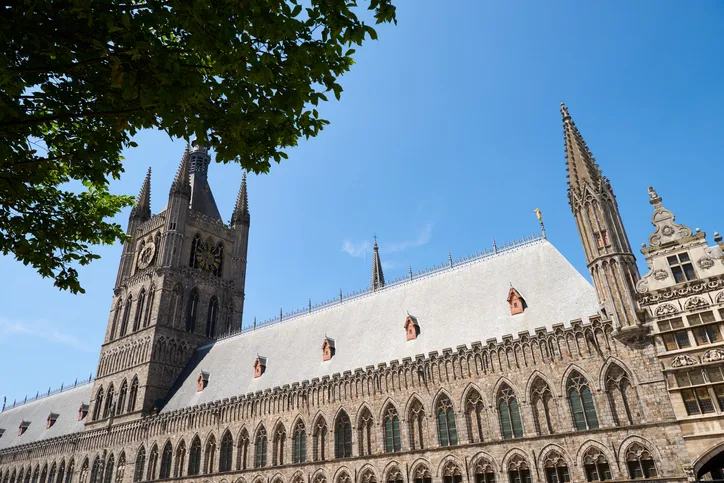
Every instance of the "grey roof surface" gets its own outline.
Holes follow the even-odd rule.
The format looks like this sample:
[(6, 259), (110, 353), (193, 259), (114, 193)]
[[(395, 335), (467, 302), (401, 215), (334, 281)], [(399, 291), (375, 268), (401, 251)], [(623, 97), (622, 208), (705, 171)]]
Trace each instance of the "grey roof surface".
[(190, 179), (191, 188), (190, 207), (193, 210), (203, 214), (215, 220), (222, 220), (206, 177), (202, 176), (197, 173), (192, 173)]
[[(88, 383), (81, 386), (63, 391), (4, 411), (0, 413), (0, 428), (6, 429), (0, 440), (0, 449), (34, 442), (45, 439), (53, 438), (80, 431), (84, 428), (85, 419), (78, 422), (78, 411), (82, 403), (89, 404), (92, 384)], [(46, 430), (47, 417), (51, 412), (59, 414), (55, 424), (50, 428)], [(18, 431), (21, 421), (30, 421), (30, 425), (23, 435), (18, 436)]]
[[(586, 318), (597, 313), (598, 305), (594, 289), (548, 241), (542, 240), (510, 251), (398, 285), (281, 323), (234, 336), (198, 350), (173, 389), (162, 413), (214, 401), (377, 364), (470, 344), (524, 331), (534, 333), (534, 329)], [(511, 283), (526, 301), (527, 307), (523, 314), (511, 316), (507, 298)], [(408, 312), (419, 320), (420, 334), (416, 340), (406, 341), (403, 325)], [(321, 348), (325, 335), (335, 340), (336, 354), (330, 361), (323, 362)], [(257, 355), (267, 357), (266, 372), (259, 378), (253, 379), (253, 365)], [(201, 392), (196, 392), (199, 371), (209, 372), (208, 386)]]

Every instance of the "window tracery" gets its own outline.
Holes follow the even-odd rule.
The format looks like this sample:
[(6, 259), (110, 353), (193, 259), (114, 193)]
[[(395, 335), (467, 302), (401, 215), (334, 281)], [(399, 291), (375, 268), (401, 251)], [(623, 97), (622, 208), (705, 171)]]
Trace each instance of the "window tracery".
[(511, 457), (508, 464), (509, 483), (531, 483), (531, 476), (529, 467), (527, 461), (520, 455), (516, 454)]
[(611, 480), (612, 476), (609, 464), (605, 455), (596, 447), (593, 447), (586, 451), (583, 460), (587, 481), (591, 482), (596, 481), (602, 481)]
[(449, 461), (443, 466), (442, 471), (443, 483), (462, 483), (462, 474), (459, 466), (452, 461)]
[(591, 391), (585, 378), (578, 371), (573, 371), (569, 377), (567, 385), (567, 391), (575, 429), (579, 431), (590, 429), (595, 429), (599, 427), (596, 411)]
[(373, 446), (372, 442), (373, 432), (373, 416), (367, 407), (365, 407), (359, 417), (358, 425), (359, 456), (371, 455)]
[(335, 432), (334, 436), (335, 440), (335, 458), (347, 458), (352, 456), (352, 432), (351, 423), (349, 417), (345, 411), (341, 410), (336, 419), (335, 424)]
[(272, 459), (272, 466), (283, 465), (284, 463), (285, 452), (284, 452), (286, 441), (286, 432), (285, 428), (282, 423), (279, 423), (275, 429), (273, 438)]
[(233, 440), (233, 438), (230, 431), (228, 429), (222, 438), (220, 449), (219, 468), (219, 472), (223, 472), (232, 471)]
[(416, 397), (410, 406), (408, 417), (410, 444), (410, 449), (414, 450), (419, 449), (424, 449), (425, 445), (424, 430), (425, 412), (422, 404)]
[(313, 461), (322, 461), (326, 460), (327, 452), (327, 445), (328, 431), (326, 422), (322, 416), (319, 416), (313, 428)]
[(482, 398), (477, 390), (471, 389), (468, 393), (465, 400), (465, 416), (469, 442), (474, 443), (484, 441), (484, 433), (483, 429), (484, 425), (483, 419), (484, 405)]
[(552, 393), (547, 383), (542, 378), (537, 377), (531, 387), (531, 403), (533, 410), (535, 428), (538, 435), (544, 435), (556, 433), (553, 423), (555, 416), (554, 406)]
[(514, 391), (508, 384), (504, 383), (499, 389), (497, 398), (498, 402), (498, 408), (501, 431), (503, 439), (519, 438), (523, 437), (523, 432), (521, 418), (517, 398)]
[(551, 451), (545, 456), (544, 465), (546, 476), (546, 483), (568, 483), (570, 479), (567, 463), (558, 451)]
[(204, 462), (204, 474), (210, 474), (214, 472), (215, 468), (216, 446), (215, 438), (212, 434), (208, 439), (205, 449)]
[(648, 449), (638, 443), (633, 443), (628, 448), (626, 452), (626, 461), (630, 478), (634, 479), (649, 478), (656, 478), (658, 475), (655, 463)]
[(297, 464), (306, 463), (306, 430), (303, 422), (300, 419), (295, 426), (292, 441), (292, 463)]
[(438, 437), (440, 446), (453, 446), (458, 444), (455, 415), (454, 409), (450, 400), (447, 396), (443, 395), (438, 400), (436, 408)]
[(159, 472), (159, 479), (167, 479), (171, 477), (171, 466), (173, 451), (172, 446), (170, 441), (167, 441), (164, 447), (161, 458), (161, 462)]
[(385, 449), (386, 453), (398, 452), (401, 451), (400, 425), (399, 418), (396, 408), (390, 403), (384, 413), (384, 427)]
[(146, 454), (145, 449), (142, 445), (137, 454), (134, 467), (134, 472), (133, 481), (137, 483), (138, 482), (144, 481), (144, 474)]
[(475, 479), (475, 483), (495, 483), (496, 481), (495, 471), (491, 462), (485, 458), (479, 458), (476, 462), (474, 468)]
[(257, 434), (255, 448), (255, 468), (262, 468), (266, 467), (267, 459), (267, 436), (266, 431), (262, 426)]
[(190, 449), (189, 459), (188, 474), (190, 476), (195, 476), (200, 473), (201, 465), (201, 442), (199, 436), (196, 436), (192, 441)]

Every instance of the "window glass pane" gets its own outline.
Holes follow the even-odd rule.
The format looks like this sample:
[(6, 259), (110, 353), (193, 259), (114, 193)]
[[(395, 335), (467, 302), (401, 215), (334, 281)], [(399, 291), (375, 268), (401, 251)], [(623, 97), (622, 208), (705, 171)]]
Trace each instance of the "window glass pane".
[(569, 397), (574, 423), (575, 429), (580, 431), (581, 430), (585, 430), (587, 429), (585, 421), (583, 405), (582, 405), (579, 393), (575, 390), (569, 391)]
[(696, 279), (696, 277), (694, 269), (692, 264), (691, 263), (687, 263), (681, 266), (683, 267), (687, 280), (692, 280)]
[(704, 312), (700, 314), (701, 320), (705, 323), (713, 322), (715, 319), (713, 312), (709, 311), (708, 312)]
[(657, 473), (655, 465), (653, 460), (648, 459), (646, 460), (641, 460), (641, 465), (644, 477), (647, 478), (656, 477)]
[(715, 325), (711, 325), (706, 327), (706, 329), (710, 342), (718, 342), (722, 341), (722, 337), (719, 325), (717, 324)]
[(659, 331), (666, 331), (671, 329), (671, 325), (670, 321), (666, 320), (668, 321), (662, 321), (658, 322), (658, 325)]
[(440, 410), (438, 413), (438, 428), (440, 444), (442, 446), (448, 446), (449, 444), (448, 436), (447, 419), (444, 411)]
[(598, 466), (599, 466), (598, 470), (601, 477), (601, 480), (611, 480), (612, 478), (610, 468), (608, 463), (599, 463)]
[(704, 384), (705, 382), (703, 376), (703, 375), (700, 370), (689, 371), (689, 377), (691, 381), (692, 385), (697, 385)]
[(672, 256), (667, 257), (667, 262), (668, 260), (669, 265), (674, 265), (678, 264), (678, 260), (676, 256), (674, 255)]
[(685, 279), (683, 273), (683, 272), (680, 267), (676, 266), (675, 267), (671, 267), (672, 273), (674, 276), (676, 283), (680, 283), (686, 280)]
[(680, 331), (674, 333), (677, 340), (677, 341), (679, 348), (684, 348), (692, 346), (688, 337), (687, 331)]
[(684, 326), (682, 317), (679, 317), (672, 319), (669, 321), (673, 329), (681, 328)]
[(714, 386), (715, 395), (717, 399), (720, 410), (724, 412), (724, 385), (717, 385), (719, 386)]
[(719, 382), (723, 380), (724, 380), (724, 376), (722, 374), (722, 367), (710, 367), (706, 369), (707, 375), (710, 382)]
[(627, 463), (629, 471), (630, 478), (633, 479), (643, 478), (643, 473), (640, 465), (638, 460), (633, 461), (628, 461)]
[(704, 388), (700, 388), (696, 389), (696, 393), (702, 413), (709, 413), (714, 412), (714, 406), (709, 394), (708, 390), (705, 386)]
[(446, 411), (447, 417), (449, 440), (450, 445), (457, 445), (457, 435), (456, 428), (455, 413), (451, 410)]
[(581, 396), (589, 429), (594, 429), (598, 428), (598, 422), (595, 407), (593, 400), (592, 395), (588, 387), (587, 386), (582, 388), (581, 392)]
[(699, 327), (693, 330), (693, 331), (697, 345), (701, 345), (708, 344), (709, 342), (708, 335), (705, 327)]
[(664, 334), (663, 339), (665, 347), (668, 350), (674, 350), (678, 349), (674, 335), (671, 333), (666, 333), (668, 334)]
[(559, 483), (558, 478), (558, 476), (555, 468), (546, 468), (546, 482), (549, 483)]
[(523, 437), (522, 424), (518, 404), (516, 399), (512, 399), (509, 404), (511, 417), (512, 427), (514, 437), (519, 438)]
[(392, 440), (392, 422), (390, 418), (387, 418), (385, 422), (385, 452), (392, 452), (393, 443)]
[(691, 385), (691, 382), (690, 382), (688, 373), (684, 372), (680, 372), (675, 374), (677, 388), (678, 387), (687, 387)]
[(502, 435), (503, 439), (508, 439), (512, 438), (512, 427), (509, 413), (508, 406), (504, 401), (500, 401), (499, 406), (499, 415)]
[(678, 254), (679, 261), (682, 262), (686, 262), (690, 261), (690, 259), (688, 255), (689, 254), (685, 252), (683, 253)]
[(701, 324), (701, 319), (698, 313), (693, 315), (691, 315), (687, 316), (687, 320), (690, 326), (691, 325), (697, 325)]
[(682, 398), (688, 415), (693, 415), (700, 414), (700, 410), (693, 390), (686, 390), (682, 392)]

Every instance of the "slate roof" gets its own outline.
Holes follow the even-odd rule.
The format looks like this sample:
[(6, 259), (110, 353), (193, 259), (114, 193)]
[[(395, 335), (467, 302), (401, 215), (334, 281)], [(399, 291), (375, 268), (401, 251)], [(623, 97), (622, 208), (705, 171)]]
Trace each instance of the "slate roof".
[[(594, 288), (547, 240), (541, 240), (500, 254), (405, 283), (381, 289), (374, 293), (274, 325), (237, 335), (197, 350), (170, 395), (162, 413), (236, 396), (377, 364), (470, 344), (524, 331), (534, 333), (535, 329), (586, 318), (597, 313), (598, 306)], [(524, 313), (511, 317), (507, 297), (511, 284), (525, 295), (527, 307)], [(403, 325), (408, 312), (417, 318), (421, 334), (414, 340), (406, 341)], [(321, 348), (325, 335), (335, 340), (336, 354), (330, 361), (323, 362)], [(258, 354), (267, 358), (265, 374), (255, 380), (253, 366)], [(203, 392), (197, 392), (197, 378), (201, 370), (209, 373), (209, 384)]]
[[(75, 388), (70, 389), (0, 412), (0, 428), (6, 429), (0, 440), (0, 450), (13, 446), (21, 445), (82, 431), (86, 419), (78, 421), (78, 411), (81, 405), (89, 403), (93, 384), (88, 383)], [(55, 423), (51, 428), (46, 429), (47, 417), (51, 412), (59, 415)], [(30, 425), (23, 435), (18, 436), (18, 431), (21, 421), (29, 421)]]

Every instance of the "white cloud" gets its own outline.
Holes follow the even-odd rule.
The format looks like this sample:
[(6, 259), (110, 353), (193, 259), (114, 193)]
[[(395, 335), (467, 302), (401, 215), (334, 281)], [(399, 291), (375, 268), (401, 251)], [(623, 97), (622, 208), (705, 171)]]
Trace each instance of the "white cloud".
[(348, 254), (353, 257), (361, 257), (371, 250), (371, 246), (368, 241), (358, 242), (353, 242), (349, 240), (345, 240), (342, 247), (342, 251), (346, 252)]
[(31, 324), (21, 321), (10, 321), (6, 319), (0, 318), (0, 335), (4, 335), (5, 340), (11, 336), (23, 336), (44, 339), (56, 344), (65, 345), (84, 352), (93, 352), (94, 350), (73, 335), (66, 334), (53, 327), (45, 323), (35, 323)]
[(420, 247), (426, 244), (430, 241), (432, 235), (433, 223), (429, 221), (420, 232), (416, 238), (399, 242), (380, 244), (380, 251), (384, 253), (395, 253), (402, 252), (410, 248)]

